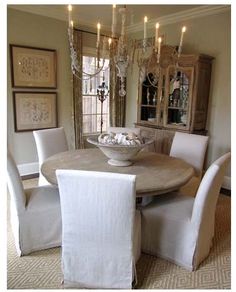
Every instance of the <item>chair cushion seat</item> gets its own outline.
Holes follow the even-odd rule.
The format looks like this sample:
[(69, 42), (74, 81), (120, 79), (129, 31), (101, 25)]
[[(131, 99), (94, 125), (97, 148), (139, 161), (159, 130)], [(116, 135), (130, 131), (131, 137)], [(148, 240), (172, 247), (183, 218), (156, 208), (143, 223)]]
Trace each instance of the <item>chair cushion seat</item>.
[(170, 193), (166, 195), (160, 196), (147, 206), (142, 209), (142, 251), (146, 253), (162, 257), (168, 260), (170, 260), (191, 270), (191, 262), (187, 261), (189, 260), (194, 251), (196, 234), (192, 230), (191, 218), (194, 200), (194, 198), (186, 196), (183, 196), (177, 193)]
[(32, 188), (27, 189), (25, 190), (27, 201), (26, 207), (27, 211), (45, 211), (56, 208), (60, 209), (60, 199), (58, 189), (57, 187), (48, 185), (50, 186), (43, 186)]
[(143, 213), (147, 213), (151, 214), (152, 213), (158, 215), (158, 214), (162, 216), (163, 217), (169, 217), (170, 219), (177, 220), (183, 220), (190, 221), (191, 219), (193, 206), (194, 202), (194, 198), (193, 198), (189, 196), (182, 195), (176, 192), (172, 192), (164, 195), (157, 196), (152, 203), (151, 203), (146, 207), (142, 209)]

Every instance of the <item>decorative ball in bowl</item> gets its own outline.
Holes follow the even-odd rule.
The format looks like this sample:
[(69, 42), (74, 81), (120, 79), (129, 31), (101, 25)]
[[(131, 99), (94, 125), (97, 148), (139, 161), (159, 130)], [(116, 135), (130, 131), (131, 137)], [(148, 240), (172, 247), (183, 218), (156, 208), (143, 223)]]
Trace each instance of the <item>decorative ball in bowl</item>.
[(153, 143), (153, 140), (138, 137), (135, 133), (112, 133), (112, 132), (108, 134), (102, 134), (98, 137), (91, 137), (87, 138), (87, 141), (92, 144), (95, 145), (109, 158), (108, 163), (114, 166), (129, 166), (133, 163), (130, 159), (134, 158), (138, 154), (141, 149), (150, 144)]

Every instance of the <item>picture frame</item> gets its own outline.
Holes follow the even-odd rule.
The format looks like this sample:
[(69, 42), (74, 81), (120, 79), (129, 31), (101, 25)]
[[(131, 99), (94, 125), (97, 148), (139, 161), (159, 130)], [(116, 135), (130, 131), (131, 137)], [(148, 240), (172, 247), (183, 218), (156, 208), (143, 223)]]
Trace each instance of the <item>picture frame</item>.
[(13, 92), (14, 117), (15, 132), (31, 131), (36, 130), (42, 129), (53, 128), (57, 127), (58, 122), (57, 121), (57, 93), (53, 92), (32, 92), (26, 91), (28, 92)]
[(24, 46), (10, 44), (11, 75), (12, 87), (19, 88), (49, 88), (53, 89), (57, 88), (57, 59), (56, 50)]

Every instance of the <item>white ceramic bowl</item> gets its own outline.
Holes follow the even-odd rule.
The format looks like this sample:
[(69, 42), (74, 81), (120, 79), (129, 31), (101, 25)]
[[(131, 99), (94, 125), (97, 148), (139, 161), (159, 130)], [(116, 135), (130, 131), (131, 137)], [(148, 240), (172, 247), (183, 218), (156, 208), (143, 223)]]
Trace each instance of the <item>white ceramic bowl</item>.
[(108, 162), (110, 165), (117, 166), (128, 166), (132, 165), (132, 161), (129, 160), (136, 156), (141, 149), (150, 144), (154, 141), (150, 139), (145, 139), (145, 143), (138, 145), (121, 145), (115, 144), (113, 145), (109, 144), (105, 144), (99, 143), (97, 137), (90, 137), (86, 140), (90, 143), (97, 146), (109, 159)]

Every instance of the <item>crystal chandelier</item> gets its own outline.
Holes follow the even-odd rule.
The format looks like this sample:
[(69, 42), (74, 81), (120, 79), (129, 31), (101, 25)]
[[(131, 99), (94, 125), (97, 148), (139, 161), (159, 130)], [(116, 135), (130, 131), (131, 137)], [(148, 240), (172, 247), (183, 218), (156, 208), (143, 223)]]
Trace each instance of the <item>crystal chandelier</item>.
[[(112, 16), (111, 37), (104, 36), (101, 41), (101, 23), (97, 24), (96, 58), (96, 70), (92, 73), (83, 71), (83, 67), (79, 60), (74, 44), (73, 35), (73, 22), (71, 16), (72, 6), (68, 4), (68, 25), (69, 23), (68, 31), (70, 51), (71, 61), (71, 69), (73, 74), (78, 78), (89, 79), (95, 76), (101, 72), (104, 66), (106, 56), (108, 52), (110, 57), (110, 62), (113, 62), (117, 71), (117, 75), (119, 78), (119, 96), (126, 96), (125, 81), (126, 80), (128, 67), (134, 63), (134, 57), (136, 49), (138, 49), (137, 60), (136, 60), (140, 69), (143, 70), (143, 75), (147, 75), (148, 79), (148, 66), (155, 57), (156, 69), (150, 82), (153, 86), (157, 87), (161, 69), (160, 60), (162, 39), (159, 35), (159, 23), (156, 23), (155, 28), (155, 37), (152, 38), (152, 44), (147, 37), (147, 26), (148, 20), (147, 16), (144, 17), (143, 28), (143, 39), (141, 43), (141, 48), (137, 45), (141, 42), (135, 41), (131, 42), (128, 38), (126, 32), (127, 9), (126, 6), (118, 8), (118, 11), (121, 17), (121, 28), (119, 37), (116, 36), (117, 16), (117, 9), (116, 5), (112, 5)], [(182, 51), (183, 37), (186, 30), (185, 25), (182, 29), (180, 41), (178, 48), (173, 54), (173, 58), (175, 61), (176, 75), (177, 77), (178, 61)], [(151, 46), (151, 52), (146, 49)]]

